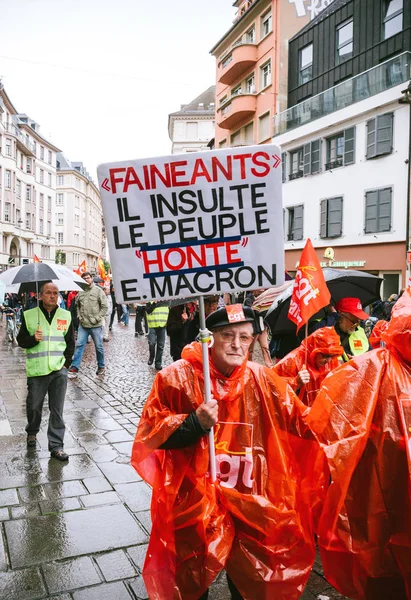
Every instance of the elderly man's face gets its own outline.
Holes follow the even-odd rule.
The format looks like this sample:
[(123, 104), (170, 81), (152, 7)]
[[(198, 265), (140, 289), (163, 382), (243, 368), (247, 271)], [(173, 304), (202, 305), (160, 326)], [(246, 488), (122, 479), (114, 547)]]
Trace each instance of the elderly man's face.
[(358, 318), (351, 314), (347, 313), (340, 313), (340, 320), (338, 325), (342, 332), (350, 334), (354, 332), (361, 321)]
[(225, 376), (230, 376), (232, 372), (246, 360), (249, 347), (253, 340), (253, 329), (251, 323), (239, 323), (219, 328), (214, 331), (214, 343), (211, 350), (212, 360), (217, 369)]
[(48, 283), (43, 286), (42, 291), (40, 295), (40, 300), (42, 301), (44, 308), (48, 311), (52, 311), (57, 306), (58, 294), (58, 289), (56, 285), (52, 283)]

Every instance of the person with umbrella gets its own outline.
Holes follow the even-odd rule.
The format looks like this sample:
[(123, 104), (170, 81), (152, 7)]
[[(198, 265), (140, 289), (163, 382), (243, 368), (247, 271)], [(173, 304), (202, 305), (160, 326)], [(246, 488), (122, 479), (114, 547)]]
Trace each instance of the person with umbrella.
[(65, 427), (63, 416), (63, 412), (67, 383), (67, 369), (71, 362), (74, 349), (74, 334), (70, 312), (58, 307), (57, 303), (58, 295), (58, 287), (51, 282), (43, 285), (40, 290), (39, 301), (39, 306), (23, 312), (23, 319), (17, 339), (19, 346), (25, 349), (28, 392), (26, 403), (27, 415), (27, 446), (36, 447), (36, 436), (40, 429), (44, 399), (47, 393), (50, 413), (48, 428), (48, 448), (52, 456), (60, 461), (68, 461), (68, 455), (63, 451)]
[(333, 326), (340, 337), (340, 341), (344, 351), (342, 358), (343, 362), (346, 362), (354, 356), (360, 355), (371, 349), (368, 339), (363, 328), (361, 327), (360, 322), (368, 319), (369, 315), (362, 310), (361, 301), (357, 298), (346, 297), (341, 299), (335, 304), (335, 308), (331, 306), (329, 315), (319, 321), (315, 321), (309, 325), (309, 329), (310, 333), (327, 326)]

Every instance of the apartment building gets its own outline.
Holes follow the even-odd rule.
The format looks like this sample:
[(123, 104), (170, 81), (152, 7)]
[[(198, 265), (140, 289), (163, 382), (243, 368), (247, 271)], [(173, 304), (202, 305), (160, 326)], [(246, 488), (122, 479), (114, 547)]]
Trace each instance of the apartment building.
[(189, 103), (181, 106), (180, 110), (169, 114), (168, 129), (170, 139), (172, 142), (172, 154), (193, 152), (206, 150), (210, 141), (214, 138), (215, 120), (215, 86), (213, 85)]
[(57, 184), (54, 211), (56, 238), (56, 262), (65, 263), (69, 268), (76, 269), (81, 262), (85, 259), (88, 271), (96, 272), (98, 257), (102, 255), (105, 244), (105, 233), (100, 195), (99, 191), (81, 162), (70, 162), (60, 151), (57, 156)]
[(232, 26), (210, 51), (216, 59), (217, 66), (216, 81), (216, 113), (215, 144), (216, 148), (240, 145), (267, 143), (271, 141), (272, 133), (272, 116), (287, 107), (288, 40), (310, 20), (310, 12), (304, 0), (236, 0), (237, 13)]
[(25, 114), (18, 113), (0, 81), (0, 270), (32, 260), (34, 253), (46, 262), (50, 260), (54, 263), (54, 258), (51, 254), (51, 248), (54, 244), (54, 231), (52, 219), (53, 202), (55, 194), (56, 156), (59, 149), (40, 134), (40, 127), (36, 122)]
[(411, 75), (411, 0), (336, 0), (289, 41), (288, 109), (273, 118), (274, 140), (282, 149), (284, 221), (287, 270), (294, 272), (307, 237), (311, 239), (324, 266), (362, 270), (384, 277), (382, 295), (387, 297), (405, 285), (406, 280), (410, 211), (410, 111), (406, 91)]

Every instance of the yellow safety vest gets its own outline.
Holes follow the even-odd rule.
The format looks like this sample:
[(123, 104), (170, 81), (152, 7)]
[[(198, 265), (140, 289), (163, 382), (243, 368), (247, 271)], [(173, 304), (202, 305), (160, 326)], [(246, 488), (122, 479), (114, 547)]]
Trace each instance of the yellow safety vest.
[[(357, 326), (359, 327), (349, 336), (348, 341), (351, 353), (354, 357), (362, 354), (368, 351), (369, 347), (369, 342), (364, 330), (361, 326)], [(345, 352), (342, 358), (344, 362), (349, 361)]]
[(149, 328), (154, 328), (165, 327), (168, 319), (169, 309), (168, 305), (155, 308), (150, 314), (146, 313), (147, 323)]
[(39, 325), (41, 329), (43, 336), (42, 340), (33, 348), (25, 349), (26, 357), (26, 372), (28, 377), (42, 376), (60, 370), (64, 365), (65, 361), (64, 352), (66, 348), (65, 334), (69, 329), (71, 322), (71, 313), (66, 310), (58, 308), (54, 316), (51, 324), (49, 324), (42, 311), (38, 308), (33, 308), (23, 313), (23, 317), (25, 321), (27, 329), (30, 335), (34, 335)]

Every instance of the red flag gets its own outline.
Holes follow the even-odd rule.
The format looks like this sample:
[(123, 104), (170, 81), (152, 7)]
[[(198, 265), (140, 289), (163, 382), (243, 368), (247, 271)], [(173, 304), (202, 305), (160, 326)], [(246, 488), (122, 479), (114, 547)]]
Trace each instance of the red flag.
[(38, 256), (34, 254), (33, 261), (33, 262), (37, 263), (41, 263), (41, 260), (37, 257)]
[(103, 260), (100, 256), (97, 265), (97, 270), (100, 277), (105, 281), (107, 277)]
[(74, 272), (81, 276), (87, 269), (86, 265), (86, 261), (84, 259), (81, 264), (78, 267), (78, 269), (74, 270)]
[(315, 314), (322, 308), (329, 304), (331, 296), (325, 281), (322, 269), (310, 239), (308, 238), (300, 259), (299, 265), (295, 280), (289, 309), (288, 318), (297, 325), (297, 331)]

